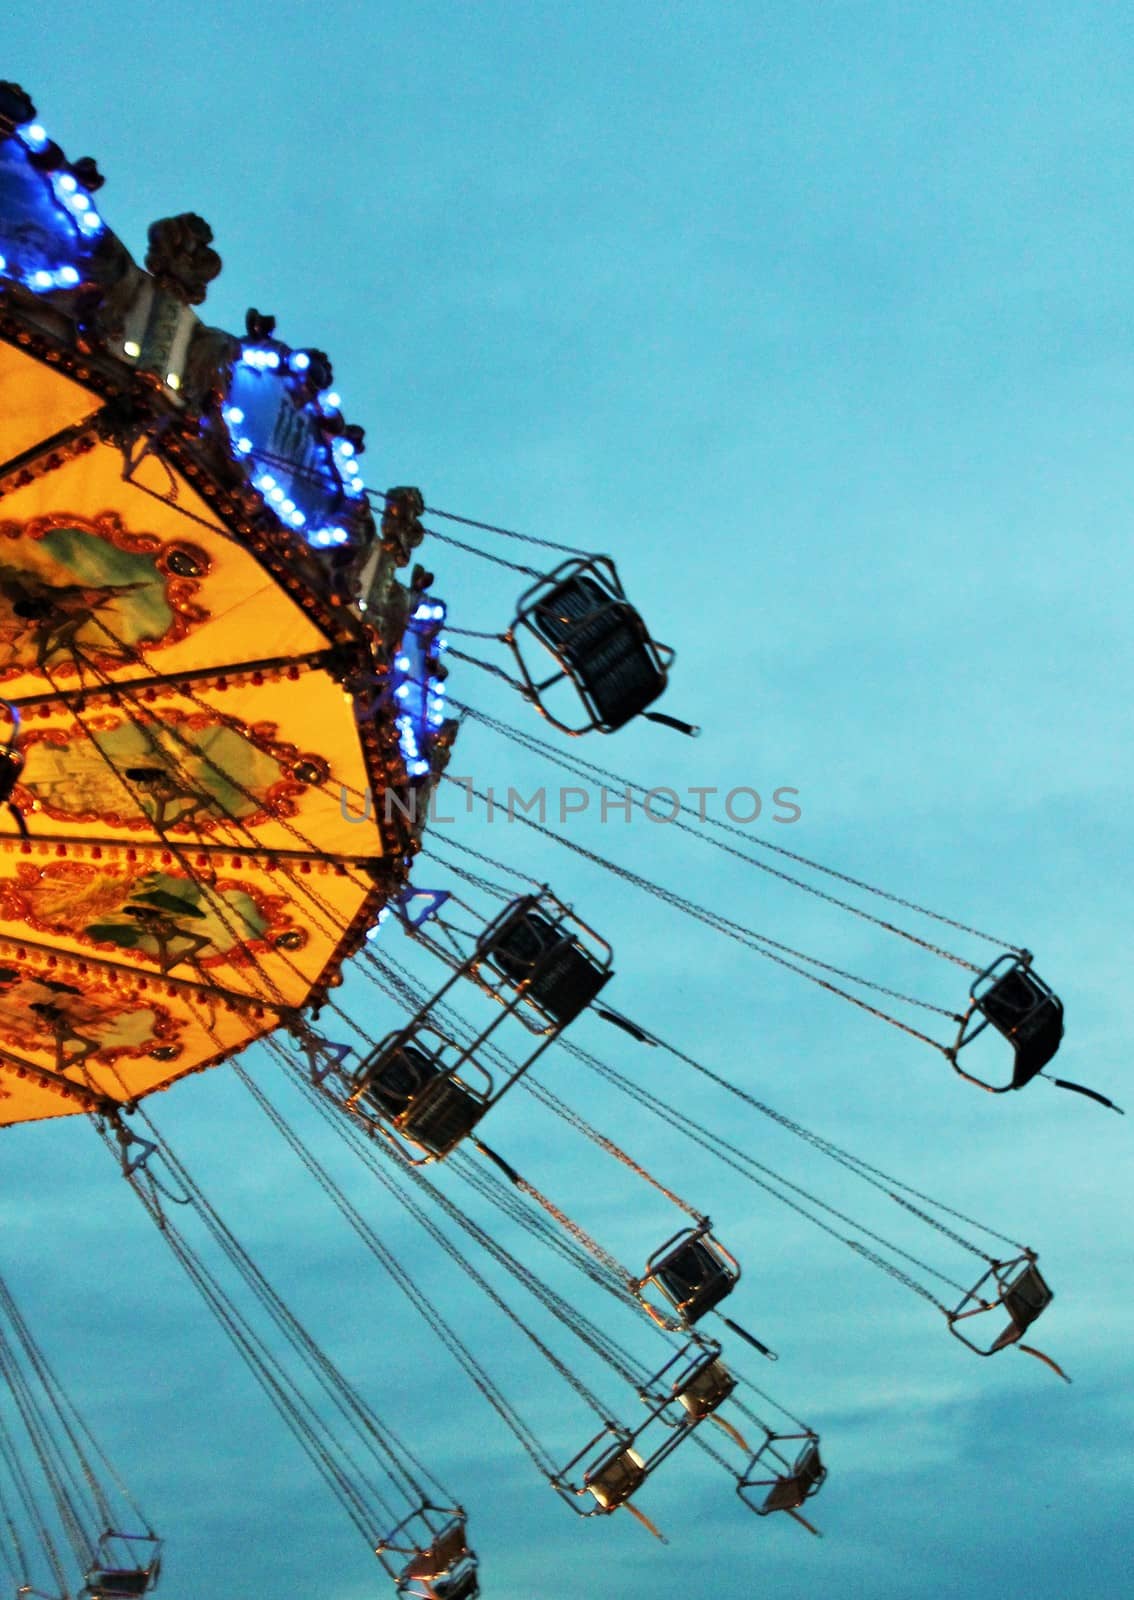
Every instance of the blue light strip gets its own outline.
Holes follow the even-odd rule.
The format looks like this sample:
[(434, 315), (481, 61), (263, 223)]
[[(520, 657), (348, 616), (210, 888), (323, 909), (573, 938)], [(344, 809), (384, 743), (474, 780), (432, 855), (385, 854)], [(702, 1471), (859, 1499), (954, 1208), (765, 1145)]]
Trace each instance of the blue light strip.
[(397, 707), (395, 719), (401, 749), (409, 777), (425, 776), (432, 769), (427, 752), (432, 739), (445, 721), (445, 684), (432, 668), (448, 643), (440, 634), (447, 614), (445, 604), (432, 599), (423, 599), (411, 616), (393, 665), (391, 691)]
[[(81, 242), (92, 241), (106, 228), (88, 192), (71, 173), (63, 169), (39, 175), (49, 183), (57, 206), (63, 215), (75, 228)], [(20, 280), (26, 287), (38, 293), (77, 287), (82, 280), (82, 273), (72, 264), (65, 264), (53, 270), (39, 269), (23, 274)], [(16, 128), (16, 136), (27, 151), (35, 155), (49, 144), (48, 136), (41, 124), (32, 122)], [(7, 273), (8, 267), (5, 258), (0, 254), (0, 272)]]
[[(312, 525), (310, 517), (286, 491), (287, 466), (257, 458), (257, 443), (247, 430), (245, 412), (238, 404), (225, 405), (222, 413), (236, 457), (244, 463), (254, 487), (262, 494), (267, 505), (284, 525), (301, 532), (309, 544), (319, 548), (341, 546), (350, 539), (347, 529), (337, 524)], [(358, 462), (356, 446), (348, 439), (320, 428), (318, 424), (341, 413), (341, 397), (332, 390), (325, 390), (302, 407), (322, 435), (320, 442), (331, 458), (325, 468), (302, 465), (302, 472), (316, 471), (327, 492), (336, 497), (342, 492), (357, 502), (365, 500), (366, 488)], [(286, 384), (289, 376), (301, 379), (310, 366), (310, 357), (304, 350), (290, 351), (282, 344), (248, 343), (242, 346), (241, 361), (246, 367)]]

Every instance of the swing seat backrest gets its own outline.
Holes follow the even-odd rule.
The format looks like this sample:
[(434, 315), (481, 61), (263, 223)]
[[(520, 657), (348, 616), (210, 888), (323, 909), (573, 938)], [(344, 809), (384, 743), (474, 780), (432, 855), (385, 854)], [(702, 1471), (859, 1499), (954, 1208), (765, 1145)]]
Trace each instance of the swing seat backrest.
[(377, 1061), (368, 1075), (363, 1094), (384, 1116), (396, 1117), (404, 1113), (414, 1097), (439, 1076), (441, 1069), (435, 1060), (417, 1044), (404, 1043), (395, 1047)]
[(104, 1597), (109, 1600), (113, 1597), (135, 1597), (145, 1595), (150, 1588), (153, 1576), (152, 1568), (104, 1569), (92, 1573), (86, 1585), (87, 1593), (92, 1597)]
[(667, 682), (641, 617), (628, 602), (607, 592), (591, 575), (579, 573), (560, 584), (532, 607), (531, 622), (593, 705), (599, 721), (612, 731), (622, 726), (661, 694)]
[(397, 1125), (408, 1137), (438, 1156), (444, 1155), (465, 1137), (479, 1121), (485, 1110), (484, 1102), (453, 1077), (438, 1075), (413, 1099), (397, 1120)]
[(718, 1358), (698, 1371), (675, 1397), (693, 1421), (699, 1421), (710, 1415), (732, 1394), (736, 1387), (737, 1380)]
[(612, 1511), (629, 1499), (646, 1478), (647, 1470), (644, 1462), (635, 1450), (627, 1447), (619, 1447), (616, 1453), (610, 1455), (584, 1475), (584, 1485), (603, 1511)]
[(675, 1305), (686, 1323), (692, 1325), (711, 1310), (730, 1293), (736, 1281), (736, 1276), (703, 1239), (694, 1238), (681, 1245), (653, 1269), (653, 1276)]
[(601, 990), (612, 974), (597, 965), (582, 946), (539, 911), (527, 910), (504, 924), (492, 938), (487, 948), (488, 960), (517, 986), (528, 982), (527, 994), (535, 1004), (562, 1027), (573, 1020)]
[(826, 1469), (821, 1463), (818, 1441), (812, 1440), (801, 1451), (790, 1473), (779, 1477), (770, 1488), (760, 1509), (762, 1514), (783, 1510), (795, 1510), (819, 1490), (826, 1477)]
[(1011, 1319), (1009, 1325), (992, 1346), (994, 1352), (1016, 1342), (1030, 1325), (1034, 1323), (1055, 1297), (1035, 1264), (1028, 1263), (1013, 1281), (1002, 1289), (1000, 1298)]
[(1019, 964), (1010, 967), (987, 991), (975, 998), (976, 1009), (1012, 1044), (1015, 1054), (1012, 1087), (1018, 1089), (1030, 1082), (1055, 1056), (1063, 1035), (1063, 1007), (1058, 998), (1029, 967)]

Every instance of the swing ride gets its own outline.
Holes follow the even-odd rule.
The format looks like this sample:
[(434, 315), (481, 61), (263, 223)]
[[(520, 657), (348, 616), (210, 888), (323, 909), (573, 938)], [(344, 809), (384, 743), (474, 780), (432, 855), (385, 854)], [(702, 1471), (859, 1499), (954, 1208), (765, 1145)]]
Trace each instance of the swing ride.
[[(653, 638), (610, 559), (429, 508), (418, 489), (365, 486), (362, 429), (345, 421), (327, 356), (282, 342), (271, 317), (250, 310), (241, 337), (208, 326), (195, 314), (220, 266), (207, 224), (189, 214), (154, 223), (143, 268), (106, 227), (94, 198), (103, 181), (92, 161), (67, 162), (18, 86), (0, 83), (0, 684), (6, 716), (0, 770), (0, 1125), (86, 1114), (160, 1234), (401, 1595), (427, 1600), (474, 1600), (480, 1582), (465, 1509), (327, 1356), (263, 1275), (149, 1115), (149, 1096), (223, 1062), (557, 1494), (585, 1518), (625, 1509), (653, 1528), (635, 1497), (676, 1452), (708, 1456), (760, 1518), (779, 1511), (816, 1533), (800, 1510), (827, 1478), (816, 1431), (750, 1382), (699, 1325), (711, 1315), (766, 1360), (776, 1352), (722, 1312), (743, 1272), (705, 1213), (531, 1070), (553, 1049), (632, 1102), (636, 1129), (650, 1115), (935, 1308), (957, 1339), (981, 1357), (1016, 1347), (1062, 1370), (1021, 1338), (1053, 1299), (1034, 1251), (878, 1169), (607, 1005), (616, 952), (553, 888), (455, 838), (424, 838), (430, 796), (443, 785), (460, 719), (579, 779), (616, 784), (634, 806), (649, 806), (645, 786), (452, 697), (450, 659), (504, 681), (560, 734), (616, 733), (637, 717), (693, 735), (698, 729), (656, 709), (675, 655)], [(526, 815), (516, 819), (632, 888), (940, 1053), (965, 1080), (998, 1094), (1044, 1076), (1063, 1039), (1063, 1008), (1025, 949), (680, 805), (677, 826), (790, 889), (969, 976), (969, 1004), (906, 993), (881, 973), (855, 973), (638, 874)], [(42, 1530), (46, 1576), (34, 1577), (29, 1538), (11, 1551), (18, 1593), (142, 1596), (158, 1582), (160, 1542), (140, 1518), (128, 1524), (95, 1483), (89, 1441), (0, 1280), (2, 1374), (72, 1546), (68, 1567), (0, 1410), (8, 1525)], [(450, 1322), (239, 1058), (252, 1044), (500, 1318), (583, 1416), (565, 1438), (548, 1445), (500, 1385), (499, 1363)], [(963, 1259), (946, 1270), (779, 1173), (728, 1136), (576, 1042), (587, 1012), (729, 1094), (895, 1208), (904, 1226)], [(482, 1136), (504, 1095), (558, 1121), (682, 1216), (628, 1264)], [(499, 633), (454, 627), (424, 565), (399, 578), (427, 538), (497, 563), (528, 582)], [(438, 1182), (439, 1167), (523, 1235), (524, 1250), (585, 1281), (566, 1294)], [(560, 559), (546, 573), (498, 555), (497, 535), (549, 547)], [(975, 1041), (992, 1030), (1013, 1053), (1010, 1081), (989, 1082)], [(452, 645), (465, 637), (501, 645), (520, 676)], [(341, 1004), (343, 972), (374, 987), (373, 1008)], [(615, 1301), (620, 1332), (584, 1309), (591, 1291)], [(408, 959), (372, 937), (380, 925), (401, 927)], [(87, 1483), (97, 1515), (80, 1522), (74, 1488)], [(985, 1342), (972, 1329), (976, 1317), (1008, 1317)], [(424, 853), (446, 888), (418, 881)], [(475, 546), (436, 523), (481, 534)], [(1109, 1106), (1098, 1092), (1050, 1079)]]

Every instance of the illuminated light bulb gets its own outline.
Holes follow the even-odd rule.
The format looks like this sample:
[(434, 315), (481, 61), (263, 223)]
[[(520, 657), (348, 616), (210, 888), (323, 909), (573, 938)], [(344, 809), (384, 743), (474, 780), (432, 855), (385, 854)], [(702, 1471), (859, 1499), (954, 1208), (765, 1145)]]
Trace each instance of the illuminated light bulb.
[(399, 699), (403, 699), (407, 698), (410, 692), (410, 687), (406, 684), (401, 684), (395, 691), (395, 697)]
[(360, 469), (355, 461), (348, 459), (345, 464), (344, 469), (347, 474), (353, 477), (359, 474)]
[(35, 150), (41, 149), (47, 142), (47, 135), (45, 130), (41, 125), (33, 123), (22, 129), (24, 141)]
[(348, 441), (341, 441), (337, 446), (338, 452), (344, 459), (348, 459), (354, 456), (355, 452), (355, 447)]
[(5, 258), (0, 254), (0, 272), (6, 271), (7, 267), (7, 263)]
[(331, 410), (338, 410), (341, 406), (341, 398), (337, 392), (329, 391), (322, 398), (322, 402), (325, 408)]
[(290, 519), (293, 525), (298, 528), (303, 526), (306, 520), (304, 513), (298, 510), (294, 510), (290, 515)]
[(274, 504), (279, 505), (283, 503), (285, 499), (285, 495), (283, 490), (277, 486), (273, 488), (269, 491), (269, 498)]
[(269, 473), (263, 473), (258, 481), (257, 486), (262, 489), (269, 490), (275, 487), (275, 479)]
[(32, 274), (32, 285), (37, 288), (49, 288), (53, 286), (54, 280), (51, 273), (43, 270), (39, 270)]
[(361, 611), (365, 611), (367, 608), (367, 603), (365, 599), (359, 599), (358, 603), (358, 609)]
[(246, 437), (242, 437), (237, 440), (236, 446), (237, 451), (243, 455), (250, 454), (253, 448), (252, 441)]
[(411, 664), (409, 657), (402, 653), (395, 658), (395, 665), (400, 671), (409, 672)]
[(166, 376), (166, 382), (169, 387), (174, 390), (179, 390), (181, 382), (180, 376), (175, 373), (168, 373)]
[(439, 637), (436, 641), (436, 647), (438, 651), (443, 651), (449, 649), (449, 643), (447, 639), (443, 637)]
[(290, 359), (290, 364), (293, 370), (299, 372), (306, 371), (310, 365), (310, 357), (304, 352), (295, 352)]
[(65, 194), (74, 194), (78, 187), (76, 179), (69, 174), (61, 174), (57, 180), (57, 186)]
[(70, 266), (66, 266), (58, 270), (57, 277), (58, 281), (61, 285), (68, 286), (72, 286), (78, 284), (80, 280), (80, 275), (76, 269)]
[(280, 503), (280, 507), (284, 514), (289, 516), (296, 509), (294, 502), (290, 499), (283, 499)]
[(92, 207), (79, 215), (76, 219), (81, 231), (88, 236), (101, 231), (104, 225), (97, 213)]
[(124, 341), (123, 350), (125, 355), (131, 359), (135, 359), (141, 355), (141, 347), (136, 341), (130, 340)]
[(230, 406), (225, 409), (223, 414), (226, 421), (234, 426), (239, 426), (244, 420), (244, 413), (242, 409), (236, 406)]
[(90, 209), (91, 203), (87, 195), (78, 189), (71, 197), (69, 203), (72, 209), (76, 212), (84, 212)]
[(279, 367), (280, 361), (279, 355), (275, 352), (267, 352), (264, 358), (264, 365), (271, 369), (275, 369)]

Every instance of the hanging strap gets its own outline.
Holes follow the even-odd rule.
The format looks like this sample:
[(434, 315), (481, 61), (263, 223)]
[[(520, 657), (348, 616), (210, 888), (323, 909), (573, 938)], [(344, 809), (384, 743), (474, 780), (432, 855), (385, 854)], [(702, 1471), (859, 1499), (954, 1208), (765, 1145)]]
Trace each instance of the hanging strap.
[(1119, 1114), (1124, 1115), (1124, 1111), (1111, 1100), (1099, 1092), (1071, 1081), (1050, 1077), (1046, 1074), (1040, 1074), (1056, 1087), (1076, 1093), (1090, 1099)]

